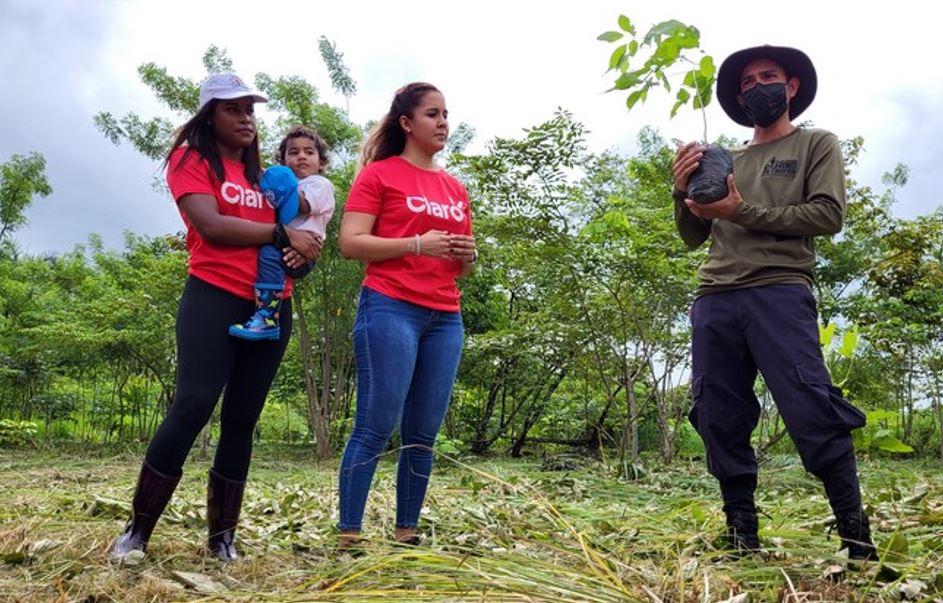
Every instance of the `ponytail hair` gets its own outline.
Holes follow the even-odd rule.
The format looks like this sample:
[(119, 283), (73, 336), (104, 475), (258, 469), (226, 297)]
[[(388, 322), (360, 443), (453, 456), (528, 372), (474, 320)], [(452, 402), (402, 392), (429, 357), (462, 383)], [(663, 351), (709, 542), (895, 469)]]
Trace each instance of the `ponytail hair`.
[(402, 116), (412, 119), (416, 108), (420, 105), (422, 99), (427, 93), (440, 91), (431, 84), (423, 82), (413, 82), (402, 87), (396, 91), (389, 111), (374, 128), (363, 147), (362, 160), (363, 165), (401, 154), (405, 147), (406, 137), (398, 118)]

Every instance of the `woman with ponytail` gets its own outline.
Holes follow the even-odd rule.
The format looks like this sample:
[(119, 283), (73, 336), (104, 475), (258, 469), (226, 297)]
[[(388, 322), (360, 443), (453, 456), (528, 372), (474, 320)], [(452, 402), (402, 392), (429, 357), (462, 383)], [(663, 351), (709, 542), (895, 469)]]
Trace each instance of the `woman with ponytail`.
[(355, 426), (347, 443), (340, 470), (339, 493), (341, 544), (346, 547), (358, 542), (366, 501), (378, 460), (398, 423), (402, 443), (398, 465), (395, 539), (400, 542), (418, 544), (417, 526), (432, 467), (432, 447), (447, 409), (462, 352), (463, 328), (456, 280), (470, 273), (478, 255), (473, 236), (468, 194), (460, 182), (435, 164), (435, 155), (444, 149), (449, 132), (448, 113), (443, 95), (431, 83), (411, 83), (397, 91), (390, 108), (364, 145), (362, 166), (346, 203), (339, 239), (342, 255), (367, 264), (353, 333), (357, 372), (357, 396)]

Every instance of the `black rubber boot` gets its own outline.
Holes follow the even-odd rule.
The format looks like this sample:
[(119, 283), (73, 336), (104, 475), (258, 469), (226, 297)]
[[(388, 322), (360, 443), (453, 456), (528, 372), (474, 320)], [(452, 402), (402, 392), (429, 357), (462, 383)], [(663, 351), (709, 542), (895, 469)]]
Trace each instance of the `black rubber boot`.
[(879, 561), (879, 556), (871, 538), (869, 519), (862, 509), (857, 511), (840, 513), (836, 513), (836, 526), (841, 538), (841, 548), (848, 549), (848, 558), (852, 561)]
[(733, 557), (741, 557), (745, 555), (759, 552), (758, 523), (754, 495), (757, 484), (757, 477), (755, 473), (733, 476), (720, 480), (720, 487), (724, 503), (723, 510), (726, 516), (727, 532), (727, 547), (733, 551)]
[(209, 473), (207, 495), (208, 547), (211, 553), (222, 561), (232, 561), (238, 557), (235, 547), (235, 531), (239, 516), (246, 482), (227, 479), (211, 469)]
[(147, 544), (157, 520), (165, 508), (180, 480), (180, 476), (173, 477), (165, 475), (156, 470), (145, 460), (142, 465), (132, 503), (132, 516), (127, 524), (123, 533), (116, 542), (111, 553), (112, 559), (120, 560), (133, 551), (146, 551)]
[(729, 548), (733, 551), (736, 556), (741, 556), (760, 552), (760, 546), (758, 536), (758, 520), (755, 512), (734, 510), (727, 513), (727, 539)]

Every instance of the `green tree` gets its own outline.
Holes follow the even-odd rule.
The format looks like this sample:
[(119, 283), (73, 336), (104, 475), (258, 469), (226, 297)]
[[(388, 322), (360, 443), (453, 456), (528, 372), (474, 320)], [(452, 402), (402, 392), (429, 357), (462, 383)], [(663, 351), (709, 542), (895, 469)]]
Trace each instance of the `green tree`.
[[(19, 333), (26, 339), (19, 347), (26, 354), (44, 361), (50, 370), (49, 388), (42, 400), (54, 402), (63, 398), (62, 385), (71, 375), (106, 374), (113, 385), (111, 403), (101, 407), (99, 420), (117, 440), (132, 436), (130, 428), (134, 426), (134, 437), (147, 437), (174, 396), (176, 362), (173, 326), (177, 303), (186, 271), (186, 256), (182, 240), (175, 236), (149, 238), (127, 234), (124, 252), (105, 250), (99, 238), (92, 235), (88, 251), (82, 246), (71, 253), (55, 256), (44, 262), (42, 279), (37, 279), (41, 293), (31, 296), (35, 314), (23, 312)], [(157, 383), (160, 403), (155, 407), (144, 405), (142, 396), (133, 393), (145, 381)], [(125, 406), (131, 400), (135, 407)]]
[(352, 156), (362, 136), (362, 129), (348, 121), (346, 114), (331, 106), (318, 102), (318, 91), (314, 86), (299, 76), (274, 77), (261, 73), (256, 75), (256, 86), (269, 97), (268, 110), (278, 113), (273, 128), (264, 127), (264, 137), (261, 142), (265, 157), (274, 161), (274, 151), (281, 138), (276, 134), (285, 131), (291, 126), (299, 124), (311, 127), (325, 140), (342, 163), (348, 161)]
[(838, 236), (817, 239), (816, 289), (824, 324), (834, 321), (858, 325), (862, 338), (861, 353), (844, 386), (851, 397), (870, 408), (893, 411), (899, 413), (900, 438), (910, 441), (920, 399), (937, 400), (939, 396), (933, 377), (933, 362), (943, 342), (941, 334), (941, 313), (943, 306), (941, 279), (941, 210), (910, 220), (893, 216), (897, 191), (907, 184), (909, 169), (900, 163), (882, 178), (885, 189), (879, 191), (857, 182), (852, 174), (864, 145), (864, 140), (858, 137), (842, 142), (846, 166), (847, 205), (844, 229)]
[[(276, 112), (275, 136), (292, 124), (313, 126), (334, 150), (348, 150), (359, 141), (361, 130), (348, 122), (345, 114), (330, 106), (317, 102), (317, 89), (302, 78), (295, 76), (274, 77), (263, 72), (255, 76), (255, 85), (269, 97), (269, 109)], [(127, 142), (140, 153), (154, 160), (163, 160), (169, 149), (173, 127), (171, 120), (163, 116), (144, 119), (132, 111), (117, 119), (111, 112), (102, 111), (95, 115), (94, 123), (105, 136), (114, 143)], [(200, 82), (186, 77), (170, 75), (166, 68), (150, 62), (139, 66), (138, 73), (141, 81), (150, 88), (160, 102), (174, 113), (178, 120), (187, 119), (198, 111)], [(224, 50), (211, 45), (203, 55), (202, 62), (207, 75), (233, 69), (233, 63)], [(262, 148), (268, 151), (279, 141), (271, 134), (272, 128), (259, 119), (258, 129)]]
[(350, 74), (349, 70), (343, 59), (343, 53), (338, 50), (335, 42), (329, 40), (323, 35), (318, 39), (319, 50), (328, 71), (332, 86), (335, 90), (344, 96), (347, 102), (346, 113), (349, 114), (349, 101), (356, 93), (357, 88), (356, 83)]
[(41, 154), (33, 152), (28, 155), (13, 155), (10, 160), (0, 165), (0, 244), (3, 244), (14, 231), (27, 223), (25, 212), (37, 196), (45, 197), (52, 193), (52, 187), (48, 184), (45, 174), (46, 161)]
[(932, 214), (911, 220), (898, 219), (891, 231), (881, 238), (881, 259), (869, 270), (866, 288), (867, 296), (858, 295), (854, 319), (861, 326), (867, 340), (892, 362), (896, 397), (899, 402), (904, 441), (910, 442), (917, 403), (922, 391), (927, 391), (931, 400), (940, 396), (932, 390), (934, 361), (943, 345), (943, 258), (940, 242), (943, 238), (943, 209)]
[(674, 456), (676, 439), (686, 408), (673, 393), (687, 369), (689, 332), (686, 316), (693, 298), (696, 268), (703, 257), (703, 251), (689, 252), (675, 233), (670, 200), (672, 152), (654, 131), (645, 128), (639, 135), (640, 155), (595, 174), (596, 186), (586, 189), (594, 193), (587, 200), (592, 210), (591, 219), (583, 229), (587, 250), (582, 262), (574, 265), (572, 270), (582, 281), (581, 305), (585, 318), (592, 326), (602, 388), (609, 393), (617, 390), (606, 382), (618, 383), (618, 389), (627, 401), (619, 454), (627, 453), (633, 461), (639, 452), (639, 422), (643, 401), (653, 406), (662, 458), (669, 463)]
[(853, 300), (862, 293), (869, 271), (882, 261), (881, 238), (892, 230), (895, 222), (891, 208), (895, 202), (895, 190), (906, 182), (899, 179), (895, 185), (879, 192), (869, 186), (858, 183), (852, 174), (864, 149), (864, 141), (860, 136), (841, 142), (845, 165), (846, 213), (842, 232), (832, 237), (819, 237), (816, 241), (815, 285), (822, 323), (826, 324), (837, 316), (847, 316)]
[(527, 130), (521, 139), (497, 138), (489, 144), (485, 155), (456, 157), (458, 172), (463, 174), (474, 202), (477, 238), (488, 268), (481, 267), (462, 287), (474, 291), (473, 318), (477, 332), (469, 335), (460, 377), (460, 389), (468, 394), (459, 418), (471, 431), (467, 436), (472, 451), (483, 452), (499, 441), (509, 442), (511, 455), (519, 456), (528, 439), (540, 426), (560, 385), (567, 376), (585, 336), (559, 284), (576, 229), (571, 222), (569, 198), (571, 191), (569, 171), (579, 166), (585, 151), (584, 128), (565, 111), (559, 111), (551, 120)]

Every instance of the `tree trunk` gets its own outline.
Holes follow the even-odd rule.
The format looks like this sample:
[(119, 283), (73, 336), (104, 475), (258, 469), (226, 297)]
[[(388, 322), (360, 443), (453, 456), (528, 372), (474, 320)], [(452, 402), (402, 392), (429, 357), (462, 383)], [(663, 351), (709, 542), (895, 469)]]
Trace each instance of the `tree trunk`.
[(904, 435), (903, 440), (908, 443), (912, 441), (913, 420), (914, 414), (913, 377), (914, 373), (913, 368), (913, 357), (914, 353), (912, 349), (908, 354), (909, 362), (909, 369), (907, 373), (906, 390), (906, 412), (904, 428)]
[(201, 432), (200, 441), (199, 458), (202, 460), (208, 459), (209, 455), (209, 445), (211, 437), (212, 421), (205, 426)]
[[(495, 440), (488, 438), (488, 428), (497, 406), (498, 398), (505, 388), (511, 361), (507, 359), (502, 359), (498, 371), (497, 377), (491, 381), (484, 408), (481, 415), (475, 423), (474, 434), (470, 446), (470, 451), (475, 454), (480, 454), (486, 451)], [(503, 415), (500, 423), (503, 424)]]
[(521, 431), (515, 439), (509, 452), (510, 456), (513, 458), (520, 458), (522, 455), (522, 449), (525, 443), (530, 427), (530, 426), (526, 420), (525, 423), (522, 427)]
[(666, 374), (660, 378), (656, 378), (656, 373), (653, 362), (650, 358), (648, 363), (653, 382), (653, 391), (655, 399), (656, 409), (660, 434), (660, 450), (662, 458), (666, 465), (670, 465), (673, 458), (674, 449), (674, 444), (669, 414), (669, 410), (667, 406), (667, 393), (665, 384), (667, 380)]
[(356, 390), (351, 387), (350, 377), (354, 368), (354, 361), (349, 348), (345, 347), (344, 352), (336, 364), (334, 394), (330, 417), (330, 423), (333, 435), (342, 440), (346, 438), (347, 433), (334, 433), (340, 419), (347, 419), (349, 416), (352, 398), (351, 393)]
[(336, 404), (336, 400), (332, 400), (330, 390), (332, 367), (332, 359), (331, 334), (330, 330), (326, 325), (322, 325), (321, 372), (322, 387), (320, 398), (319, 419), (317, 433), (317, 458), (322, 461), (331, 457), (331, 427), (332, 409)]
[(940, 437), (939, 445), (940, 461), (943, 462), (943, 405), (938, 397), (934, 397), (933, 406), (934, 404), (935, 411)]
[[(298, 337), (299, 351), (302, 363), (303, 379), (308, 402), (307, 409), (309, 428), (315, 439), (316, 446), (315, 452), (317, 460), (323, 460), (329, 457), (329, 451), (330, 425), (325, 425), (321, 399), (315, 374), (315, 364), (316, 360), (310, 341), (310, 336), (300, 293), (296, 289), (293, 295), (293, 311), (298, 315)], [(326, 455), (323, 450), (327, 450)]]
[(638, 406), (636, 396), (634, 389), (634, 379), (626, 384), (627, 400), (628, 422), (630, 451), (631, 455), (631, 462), (635, 462), (639, 455), (638, 415)]
[(527, 437), (531, 428), (536, 425), (556, 390), (567, 374), (566, 368), (559, 368), (559, 374), (555, 375), (551, 372), (547, 379), (553, 379), (553, 382), (547, 383), (544, 391), (544, 385), (539, 386), (535, 391), (533, 404), (530, 408), (525, 416), (521, 431), (512, 446), (510, 453), (513, 458), (520, 458), (524, 444), (526, 443)]
[(939, 431), (939, 445), (940, 461), (943, 462), (943, 399), (940, 398), (943, 394), (943, 390), (939, 372), (934, 371), (933, 374), (934, 391), (932, 395), (932, 401), (935, 412), (937, 422)]

